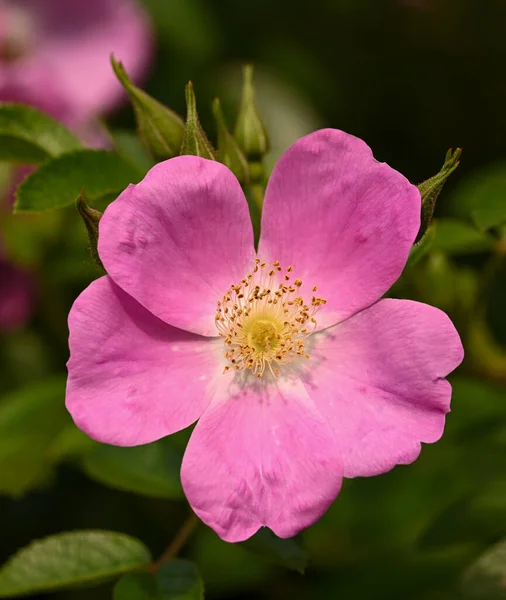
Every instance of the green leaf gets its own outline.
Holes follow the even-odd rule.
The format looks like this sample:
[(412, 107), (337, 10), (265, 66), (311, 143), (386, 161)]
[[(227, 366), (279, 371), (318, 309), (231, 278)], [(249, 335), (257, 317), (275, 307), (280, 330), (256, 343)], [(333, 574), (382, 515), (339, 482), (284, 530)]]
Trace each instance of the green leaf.
[(204, 587), (196, 566), (188, 561), (176, 559), (163, 564), (155, 575), (146, 573), (126, 575), (119, 581), (114, 590), (113, 600), (202, 600), (204, 596)]
[(441, 218), (434, 221), (434, 228), (435, 234), (431, 249), (452, 254), (469, 254), (483, 252), (492, 250), (495, 244), (494, 238), (486, 233), (477, 229), (475, 226), (463, 220), (451, 218)]
[(56, 157), (63, 153), (81, 148), (81, 144), (77, 137), (62, 125), (47, 115), (30, 106), (4, 103), (0, 103), (0, 160), (30, 164), (38, 164), (51, 157)]
[(477, 171), (461, 180), (459, 184), (449, 198), (445, 206), (451, 215), (463, 218), (471, 218), (480, 230), (490, 229), (506, 223), (506, 163), (500, 163)]
[(111, 63), (115, 74), (129, 96), (135, 112), (139, 134), (148, 150), (158, 162), (178, 155), (184, 135), (184, 123), (179, 115), (150, 96), (142, 90), (136, 87), (130, 79), (122, 64), (111, 57)]
[(183, 496), (179, 475), (182, 455), (179, 449), (174, 448), (169, 437), (157, 442), (141, 446), (126, 448), (105, 445), (101, 445), (84, 459), (84, 469), (89, 476), (108, 486), (122, 490), (157, 498), (179, 498)]
[(140, 171), (144, 175), (154, 166), (155, 162), (148, 154), (143, 144), (137, 135), (131, 131), (116, 130), (110, 133), (116, 152), (125, 160), (130, 163)]
[(419, 242), (424, 236), (432, 221), (433, 216), (437, 200), (448, 178), (456, 169), (459, 166), (462, 149), (458, 148), (454, 151), (451, 149), (447, 152), (443, 166), (439, 173), (418, 185), (422, 200), (422, 210), (420, 230), (415, 241)]
[(240, 544), (245, 548), (254, 553), (274, 563), (303, 573), (308, 565), (308, 557), (306, 552), (300, 545), (296, 539), (282, 539), (276, 536), (273, 532), (266, 528), (261, 528), (252, 538)]
[(92, 201), (109, 194), (118, 194), (129, 184), (139, 181), (140, 176), (137, 170), (118, 155), (112, 152), (91, 150), (83, 150), (60, 156), (43, 164), (37, 171), (28, 176), (18, 189), (15, 207), (15, 212), (35, 212), (58, 208), (73, 204), (84, 189), (87, 199)]
[(161, 600), (162, 596), (155, 576), (149, 573), (132, 573), (124, 576), (119, 580), (114, 589), (113, 596), (113, 600)]
[(141, 541), (121, 533), (95, 530), (63, 533), (35, 541), (15, 554), (0, 570), (0, 597), (5, 598), (64, 588), (78, 585), (98, 583), (147, 566), (151, 561), (150, 553)]
[(183, 560), (171, 560), (160, 567), (156, 576), (157, 581), (162, 593), (161, 598), (164, 600), (202, 600), (204, 597), (204, 587), (198, 571), (196, 567), (192, 562)]
[(243, 543), (237, 544), (230, 544), (220, 539), (215, 532), (205, 526), (197, 529), (192, 547), (192, 557), (199, 566), (199, 570), (207, 586), (215, 591), (216, 597), (231, 598), (235, 592), (240, 595), (245, 589), (259, 589), (276, 575), (278, 567), (247, 550)]
[(464, 598), (480, 600), (506, 600), (506, 540), (503, 540), (488, 550), (473, 564), (465, 571), (462, 580), (461, 591)]
[(43, 483), (50, 473), (53, 462), (49, 455), (49, 449), (54, 439), (71, 421), (64, 405), (65, 380), (62, 376), (41, 381), (16, 391), (2, 398), (0, 404), (0, 494), (20, 495)]
[(90, 453), (100, 445), (97, 442), (90, 438), (73, 423), (69, 423), (61, 432), (58, 436), (55, 437), (49, 448), (48, 454), (50, 459), (56, 463), (73, 457), (81, 458), (85, 455)]
[(6, 161), (9, 163), (16, 163), (33, 165), (42, 163), (48, 158), (48, 154), (44, 151), (36, 146), (22, 139), (11, 136), (1, 135), (0, 138), (0, 160)]

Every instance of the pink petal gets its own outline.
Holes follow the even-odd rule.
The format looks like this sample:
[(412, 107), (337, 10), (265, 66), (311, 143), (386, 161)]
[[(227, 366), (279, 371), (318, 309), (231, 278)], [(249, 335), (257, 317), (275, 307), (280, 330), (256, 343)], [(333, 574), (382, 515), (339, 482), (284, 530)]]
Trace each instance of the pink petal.
[(208, 388), (216, 374), (220, 372), (217, 341), (199, 337), (172, 327), (157, 319), (115, 285), (109, 277), (104, 277), (93, 282), (76, 300), (69, 315), (70, 345), (71, 354), (68, 366), (67, 407), (77, 425), (91, 437), (99, 441), (121, 446), (131, 446), (151, 442), (188, 426), (200, 416), (209, 402)]
[(155, 315), (170, 324), (206, 336), (217, 335), (214, 317), (217, 305), (230, 285), (241, 282), (254, 258), (252, 227), (245, 198), (237, 179), (223, 164), (192, 156), (182, 156), (157, 164), (138, 185), (130, 186), (107, 209), (100, 223), (99, 253), (107, 271), (117, 284)]
[(401, 274), (420, 224), (421, 199), (418, 190), (406, 178), (386, 164), (376, 162), (368, 146), (359, 139), (337, 130), (327, 129), (311, 134), (299, 140), (283, 155), (272, 173), (265, 196), (259, 254), (265, 260), (279, 261), (284, 265), (294, 265), (293, 275), (305, 281), (302, 291), (318, 285), (318, 295), (326, 299), (328, 303), (318, 316), (318, 326), (326, 327), (346, 318), (379, 299)]
[(444, 378), (459, 365), (463, 358), (463, 349), (457, 332), (447, 315), (438, 309), (414, 301), (386, 299), (379, 302), (333, 328), (312, 336), (311, 358), (306, 365), (304, 379), (308, 392), (322, 414), (326, 416), (336, 435), (344, 463), (344, 475), (348, 477), (376, 475), (387, 471), (397, 464), (408, 464), (416, 459), (420, 451), (420, 442), (432, 443), (438, 440), (443, 432), (446, 413), (450, 410), (451, 386)]
[(226, 376), (215, 398), (198, 423), (191, 437), (182, 465), (182, 482), (187, 498), (198, 516), (225, 540), (231, 542), (242, 541), (254, 534), (261, 526), (268, 526), (280, 537), (291, 537), (320, 518), (340, 491), (342, 469), (332, 432), (313, 405), (298, 380), (279, 382), (279, 387), (272, 383), (267, 386), (265, 381), (242, 386)]

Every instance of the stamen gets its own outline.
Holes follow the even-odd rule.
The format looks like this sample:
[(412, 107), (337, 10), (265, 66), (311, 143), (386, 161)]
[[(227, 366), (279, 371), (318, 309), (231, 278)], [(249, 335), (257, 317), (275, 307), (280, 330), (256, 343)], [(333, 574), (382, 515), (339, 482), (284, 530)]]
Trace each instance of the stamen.
[[(225, 358), (231, 363), (225, 367), (224, 372), (249, 370), (258, 378), (262, 380), (266, 367), (274, 378), (280, 374), (280, 367), (300, 357), (311, 359), (305, 348), (304, 340), (315, 331), (317, 324), (314, 316), (327, 301), (313, 295), (308, 305), (299, 293), (303, 283), (301, 279), (295, 279), (292, 285), (287, 285), (294, 267), (290, 266), (284, 271), (281, 267), (279, 261), (272, 262), (266, 270), (267, 263), (257, 258), (252, 272), (243, 279), (239, 285), (231, 285), (222, 300), (218, 302), (215, 320), (220, 337), (224, 338), (225, 348)], [(317, 290), (316, 286), (312, 288), (313, 294)]]

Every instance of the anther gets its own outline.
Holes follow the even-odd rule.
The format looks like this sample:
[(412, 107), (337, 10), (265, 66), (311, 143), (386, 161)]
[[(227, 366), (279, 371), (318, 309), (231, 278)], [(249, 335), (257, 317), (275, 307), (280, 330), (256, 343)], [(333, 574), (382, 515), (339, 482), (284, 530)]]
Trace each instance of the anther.
[[(268, 264), (256, 257), (253, 271), (241, 280), (241, 285), (231, 285), (222, 300), (218, 302), (215, 318), (219, 336), (224, 339), (225, 347), (229, 350), (224, 354), (229, 363), (223, 372), (249, 370), (261, 380), (267, 368), (273, 377), (277, 377), (281, 371), (280, 367), (299, 357), (309, 358), (302, 341), (316, 329), (315, 313), (326, 303), (324, 299), (312, 296), (310, 304), (306, 304), (301, 296), (292, 296), (302, 285), (302, 280), (296, 278), (291, 286), (286, 284), (290, 280), (291, 266), (280, 275), (284, 283), (274, 283), (275, 272), (283, 272), (278, 260), (270, 264), (272, 268), (266, 272), (258, 272)], [(305, 325), (309, 320), (312, 324), (311, 332)]]

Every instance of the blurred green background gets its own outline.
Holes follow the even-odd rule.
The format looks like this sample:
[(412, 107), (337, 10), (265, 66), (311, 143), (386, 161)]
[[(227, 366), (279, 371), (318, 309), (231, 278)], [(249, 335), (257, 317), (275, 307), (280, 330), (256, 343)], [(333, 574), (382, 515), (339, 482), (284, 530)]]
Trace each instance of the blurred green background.
[[(417, 184), (439, 171), (449, 147), (464, 147), (461, 166), (448, 182), (438, 202), (431, 238), (421, 257), (411, 263), (390, 294), (424, 301), (446, 310), (457, 325), (467, 351), (464, 363), (451, 378), (455, 392), (445, 434), (439, 443), (424, 448), (418, 462), (375, 478), (346, 481), (341, 495), (321, 521), (302, 534), (300, 541), (310, 560), (304, 576), (241, 545), (228, 545), (202, 524), (181, 554), (196, 561), (204, 580), (208, 598), (242, 599), (314, 598), (414, 600), (450, 600), (460, 598), (506, 598), (506, 558), (493, 591), (474, 586), (469, 571), (482, 554), (506, 537), (506, 74), (506, 3), (502, 0), (328, 0), (278, 2), (271, 0), (144, 0), (157, 29), (157, 50), (145, 89), (184, 115), (184, 85), (193, 79), (202, 122), (213, 139), (212, 99), (219, 94), (232, 127), (240, 89), (240, 66), (247, 61), (255, 64), (258, 102), (273, 141), (268, 165), (295, 139), (322, 126), (341, 128), (366, 140), (379, 160), (387, 162)], [(1, 227), (11, 259), (34, 274), (37, 305), (28, 325), (0, 335), (0, 562), (34, 538), (75, 528), (103, 528), (127, 532), (143, 539), (156, 555), (162, 551), (188, 513), (176, 482), (154, 484), (153, 498), (114, 488), (107, 470), (116, 471), (115, 456), (101, 463), (94, 443), (75, 431), (63, 406), (65, 363), (68, 357), (66, 317), (73, 300), (98, 272), (88, 256), (86, 232), (73, 207), (37, 216), (2, 215)], [(61, 599), (110, 598), (111, 587), (54, 594)], [(113, 128), (134, 128), (132, 110), (127, 105), (107, 120)], [(184, 447), (185, 433), (166, 443), (175, 466)]]

